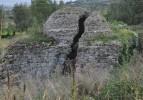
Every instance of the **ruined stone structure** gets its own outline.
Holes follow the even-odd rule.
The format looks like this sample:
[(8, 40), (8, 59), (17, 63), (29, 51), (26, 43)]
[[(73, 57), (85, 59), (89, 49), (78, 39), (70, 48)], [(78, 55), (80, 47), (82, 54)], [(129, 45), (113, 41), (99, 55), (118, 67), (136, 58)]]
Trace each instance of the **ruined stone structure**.
[[(82, 36), (80, 40), (79, 45), (90, 46), (88, 45), (94, 45), (94, 41), (92, 41), (93, 39), (99, 36), (110, 37), (112, 37), (112, 31), (111, 31), (109, 26), (105, 19), (100, 15), (99, 14), (99, 13), (95, 11), (96, 12), (91, 13), (89, 17), (86, 19), (85, 24), (85, 30), (83, 35), (82, 33)], [(91, 41), (91, 44), (90, 43)]]
[(5, 79), (7, 76), (7, 69), (11, 75), (17, 74), (17, 76), (21, 76), (19, 78), (24, 75), (24, 79), (25, 78), (30, 76), (25, 76), (25, 75), (29, 75), (33, 77), (38, 78), (40, 77), (41, 79), (45, 77), (46, 78), (48, 74), (49, 76), (51, 72), (54, 72), (53, 68), (54, 69), (59, 66), (62, 66), (65, 61), (66, 55), (68, 54), (69, 50), (69, 48), (62, 46), (48, 46), (48, 43), (31, 43), (19, 42), (13, 45), (8, 49), (8, 53), (6, 55), (3, 59), (3, 62), (7, 63), (3, 65), (1, 65), (0, 74), (0, 80), (3, 79)]
[(79, 31), (79, 23), (80, 25), (79, 21), (82, 24), (88, 15), (88, 11), (87, 11), (82, 8), (72, 8), (68, 7), (57, 11), (51, 15), (47, 21), (44, 26), (44, 33), (48, 35), (50, 37), (54, 38), (57, 43), (57, 45), (62, 45), (62, 46), (64, 45), (69, 46), (73, 43), (73, 39), (75, 38)]
[(29, 74), (33, 76), (34, 77), (44, 77), (49, 76), (51, 72), (52, 72), (58, 67), (63, 71), (70, 71), (69, 65), (70, 66), (72, 66), (76, 71), (76, 68), (91, 67), (107, 68), (112, 67), (118, 65), (118, 60), (120, 53), (121, 46), (119, 45), (121, 44), (116, 41), (112, 41), (109, 43), (103, 43), (100, 41), (93, 41), (93, 38), (95, 38), (101, 35), (108, 37), (112, 36), (112, 32), (110, 28), (104, 18), (103, 18), (96, 12), (90, 13), (86, 10), (82, 8), (77, 7), (71, 8), (73, 7), (68, 7), (59, 10), (52, 14), (49, 18), (44, 25), (44, 34), (54, 39), (56, 44), (52, 46), (49, 46), (48, 43), (31, 43), (19, 42), (8, 48), (8, 52), (2, 60), (6, 60), (4, 64), (0, 65), (0, 80), (5, 78), (6, 76), (6, 70), (8, 69), (11, 74), (20, 74), (20, 76)]
[(93, 67), (108, 68), (112, 67), (116, 65), (118, 65), (118, 58), (120, 54), (121, 46), (117, 41), (112, 41), (111, 39), (110, 43), (102, 43), (102, 42), (98, 40), (96, 42), (96, 38), (101, 36), (104, 37), (109, 38), (113, 36), (112, 32), (108, 24), (105, 19), (101, 16), (100, 16), (98, 12), (94, 11), (96, 12), (91, 13), (89, 17), (86, 19), (85, 24), (85, 29), (84, 33), (83, 33), (81, 38), (79, 39), (78, 54), (76, 58), (76, 66), (78, 67), (82, 67), (82, 70), (84, 66), (85, 68), (89, 67)]

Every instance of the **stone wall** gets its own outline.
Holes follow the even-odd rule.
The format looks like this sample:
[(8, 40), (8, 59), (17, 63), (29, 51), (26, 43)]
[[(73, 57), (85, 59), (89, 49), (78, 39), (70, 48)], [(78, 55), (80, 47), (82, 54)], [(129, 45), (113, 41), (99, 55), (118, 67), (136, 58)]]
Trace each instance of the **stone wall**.
[(50, 73), (53, 72), (56, 67), (63, 66), (63, 65), (65, 61), (66, 56), (69, 52), (70, 48), (69, 48), (62, 46), (49, 46), (48, 43), (31, 43), (19, 42), (8, 48), (8, 49), (7, 53), (3, 59), (2, 60), (4, 63), (0, 65), (0, 80), (5, 79), (7, 76), (7, 70), (8, 70), (10, 75), (12, 75), (16, 74), (17, 76), (17, 78), (26, 78), (26, 76), (30, 76), (34, 78), (45, 78), (49, 77)]
[(121, 47), (119, 44), (111, 43), (102, 44), (104, 43), (98, 43), (94, 46), (83, 46), (78, 49), (78, 54), (76, 58), (76, 66), (82, 68), (82, 69), (85, 68), (90, 68), (88, 67), (96, 68), (94, 67), (103, 68), (111, 69), (115, 66), (118, 66), (119, 62), (118, 63), (118, 58), (120, 54)]
[(63, 45), (70, 46), (72, 44), (73, 40), (74, 36), (75, 37), (79, 30), (78, 22), (81, 17), (84, 16), (88, 16), (88, 11), (82, 8), (78, 7), (67, 7), (57, 11), (51, 15), (44, 25), (44, 33), (50, 37), (54, 38), (58, 46), (59, 45)]
[(93, 45), (94, 41), (92, 41), (93, 39), (99, 36), (110, 37), (112, 37), (113, 34), (110, 28), (110, 27), (106, 21), (104, 17), (101, 16), (98, 12), (94, 11), (95, 12), (92, 12), (86, 20), (85, 23), (85, 31), (83, 35), (82, 36), (79, 41), (79, 45), (87, 46), (92, 45), (88, 43), (91, 41)]
[[(49, 77), (52, 72), (58, 67), (62, 72), (65, 71), (70, 70), (71, 65), (76, 71), (76, 68), (81, 68), (85, 67), (88, 70), (89, 66), (94, 68), (96, 67), (103, 68), (107, 68), (107, 69), (112, 67), (118, 65), (118, 60), (120, 53), (120, 51), (122, 48), (118, 42), (119, 41), (112, 41), (109, 43), (103, 43), (99, 41), (94, 43), (91, 39), (92, 38), (98, 37), (100, 35), (105, 35), (103, 36), (108, 37), (112, 36), (112, 32), (110, 28), (104, 18), (100, 16), (98, 12), (94, 12), (90, 14), (89, 13), (89, 12), (82, 8), (77, 7), (73, 8), (72, 7), (68, 7), (57, 11), (51, 15), (44, 25), (44, 33), (49, 37), (53, 37), (56, 42), (56, 44), (52, 46), (49, 46), (48, 43), (34, 43), (18, 42), (12, 46), (9, 47), (7, 53), (3, 59), (0, 60), (4, 62), (4, 63), (0, 65), (0, 80), (4, 79), (6, 78), (7, 70), (10, 72), (10, 75), (15, 74), (19, 76), (17, 77), (24, 78), (25, 78), (25, 75), (29, 75), (35, 77), (35, 78), (40, 77), (41, 79), (45, 77)], [(92, 42), (91, 45), (87, 43)]]
[(78, 54), (76, 58), (77, 59), (76, 66), (77, 67), (81, 67), (83, 71), (83, 67), (87, 68), (92, 67), (109, 68), (109, 69), (114, 67), (112, 66), (117, 66), (119, 63), (119, 58), (120, 52), (122, 48), (122, 47), (119, 41), (109, 40), (111, 41), (107, 42), (104, 43), (101, 38), (101, 40), (96, 40), (96, 38), (101, 37), (101, 36), (105, 38), (109, 38), (113, 36), (113, 34), (110, 28), (110, 27), (106, 21), (98, 12), (94, 11), (95, 12), (92, 12), (86, 20), (85, 23), (85, 31), (80, 39), (79, 38)]

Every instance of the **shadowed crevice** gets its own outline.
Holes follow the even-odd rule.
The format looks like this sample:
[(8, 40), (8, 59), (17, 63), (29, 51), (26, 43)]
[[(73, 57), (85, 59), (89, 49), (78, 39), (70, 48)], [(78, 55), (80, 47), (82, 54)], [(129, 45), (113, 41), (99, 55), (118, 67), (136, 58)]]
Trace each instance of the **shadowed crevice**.
[(85, 15), (81, 17), (78, 22), (78, 28), (79, 26), (78, 34), (74, 37), (73, 42), (71, 46), (72, 51), (69, 53), (68, 58), (71, 59), (71, 60), (76, 58), (77, 54), (78, 44), (79, 40), (84, 32), (85, 28), (84, 23), (87, 17), (87, 15), (86, 17)]
[(79, 40), (84, 32), (85, 30), (85, 28), (84, 23), (88, 16), (86, 15), (82, 15), (84, 16), (81, 16), (78, 22), (78, 31), (77, 35), (73, 38), (73, 43), (71, 45), (71, 52), (67, 55), (67, 59), (65, 60), (67, 60), (64, 66), (64, 70), (63, 68), (64, 74), (66, 72), (70, 73), (71, 72), (71, 68), (69, 67), (72, 67), (73, 71), (75, 69), (75, 65), (76, 61), (75, 59), (77, 55), (78, 45)]

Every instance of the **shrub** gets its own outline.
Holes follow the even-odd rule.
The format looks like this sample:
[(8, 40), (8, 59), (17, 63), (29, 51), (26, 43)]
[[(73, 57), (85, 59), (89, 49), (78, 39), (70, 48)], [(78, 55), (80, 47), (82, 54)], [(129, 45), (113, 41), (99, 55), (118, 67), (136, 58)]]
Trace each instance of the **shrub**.
[(14, 36), (15, 36), (15, 31), (9, 28), (5, 28), (7, 29), (4, 29), (2, 33), (0, 34), (1, 36), (1, 38), (8, 38)]

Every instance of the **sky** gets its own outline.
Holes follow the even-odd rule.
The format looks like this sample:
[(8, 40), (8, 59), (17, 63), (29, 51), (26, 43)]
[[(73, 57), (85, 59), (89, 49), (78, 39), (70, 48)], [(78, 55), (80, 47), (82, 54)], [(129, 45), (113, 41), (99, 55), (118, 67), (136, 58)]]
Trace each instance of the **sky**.
[[(0, 5), (9, 6), (14, 6), (14, 4), (23, 3), (30, 4), (31, 0), (0, 0)], [(63, 0), (64, 2), (71, 1), (75, 1), (73, 0)], [(61, 0), (55, 0), (59, 2)]]

